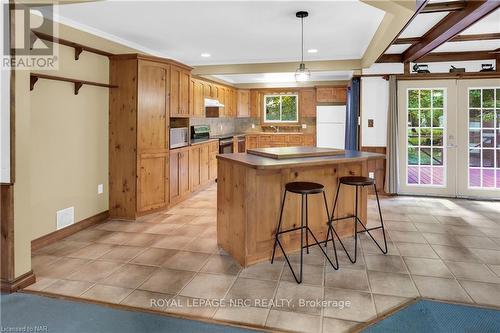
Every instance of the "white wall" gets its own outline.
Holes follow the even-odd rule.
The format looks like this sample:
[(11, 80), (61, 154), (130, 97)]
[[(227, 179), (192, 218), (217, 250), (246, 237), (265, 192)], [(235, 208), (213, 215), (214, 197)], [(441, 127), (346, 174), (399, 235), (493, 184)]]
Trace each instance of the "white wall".
[[(10, 70), (0, 68), (0, 183), (6, 183), (10, 182)], [(4, 44), (3, 38), (4, 34), (4, 23), (2, 19), (0, 23), (0, 35), (2, 38), (0, 41), (0, 56), (3, 56), (4, 52), (3, 48)], [(3, 17), (4, 2), (0, 2), (0, 17)]]
[[(361, 133), (362, 137), (361, 144), (362, 147), (385, 147), (387, 143), (387, 124), (388, 102), (388, 93), (389, 87), (387, 81), (380, 77), (363, 77), (361, 80), (361, 120), (362, 118)], [(368, 119), (373, 119), (373, 127), (368, 127)]]

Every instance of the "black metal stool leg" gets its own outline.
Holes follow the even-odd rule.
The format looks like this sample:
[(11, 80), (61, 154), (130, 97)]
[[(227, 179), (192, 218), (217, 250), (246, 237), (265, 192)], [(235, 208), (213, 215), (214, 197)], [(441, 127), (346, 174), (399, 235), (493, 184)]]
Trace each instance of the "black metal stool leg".
[[(332, 212), (330, 219), (331, 223), (334, 219), (334, 215), (336, 207), (339, 194), (341, 185), (340, 182), (337, 187), (337, 189), (334, 201)], [(329, 227), (327, 234), (326, 240), (327, 240), (329, 239), (330, 232), (330, 228)], [(325, 247), (326, 247), (328, 242), (326, 241), (325, 242)], [(332, 232), (332, 237), (334, 237), (333, 233)]]
[(278, 226), (276, 230), (275, 237), (275, 241), (274, 243), (272, 256), (271, 263), (272, 264), (274, 260), (276, 247), (278, 243), (278, 239), (280, 230), (281, 228), (282, 218), (284, 207), (287, 191), (285, 189), (281, 206), (279, 221)]
[[(325, 206), (326, 214), (329, 220), (328, 222), (328, 226), (327, 237), (325, 241), (325, 247), (328, 242), (330, 231), (331, 230), (333, 230), (333, 227), (331, 218), (329, 217), (329, 213), (327, 201), (325, 191), (323, 191), (323, 197)], [(324, 253), (333, 268), (336, 270), (339, 268), (338, 259), (335, 242), (334, 237), (335, 237), (333, 231), (332, 234), (332, 246), (334, 251), (335, 259), (335, 264), (333, 264), (326, 253), (321, 249)]]
[(307, 231), (309, 230), (308, 223), (308, 196), (306, 193), (305, 198), (305, 216), (306, 234), (306, 253), (309, 254), (309, 240), (308, 236), (309, 232)]

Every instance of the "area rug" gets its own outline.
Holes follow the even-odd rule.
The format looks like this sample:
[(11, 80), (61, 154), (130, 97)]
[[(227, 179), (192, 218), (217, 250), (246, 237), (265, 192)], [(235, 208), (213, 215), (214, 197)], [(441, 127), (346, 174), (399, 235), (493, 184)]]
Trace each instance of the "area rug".
[(391, 332), (400, 332), (409, 333), (418, 332), (433, 333), (450, 332), (459, 333), (463, 332), (486, 333), (500, 332), (500, 310), (471, 306), (447, 303), (438, 301), (422, 300), (418, 301), (405, 307), (389, 316), (369, 326), (361, 331), (366, 333)]
[(203, 332), (244, 333), (257, 332), (253, 330), (172, 317), (144, 312), (119, 309), (91, 303), (81, 302), (22, 293), (0, 294), (0, 332), (34, 332), (69, 333), (73, 332), (83, 333), (90, 332), (97, 333), (101, 332), (112, 333), (165, 332)]

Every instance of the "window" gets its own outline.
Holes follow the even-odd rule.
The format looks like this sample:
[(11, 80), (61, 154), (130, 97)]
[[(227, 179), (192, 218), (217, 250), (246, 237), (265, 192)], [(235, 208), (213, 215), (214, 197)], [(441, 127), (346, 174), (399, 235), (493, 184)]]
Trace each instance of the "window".
[(446, 107), (444, 102), (445, 98), (445, 89), (408, 89), (407, 94), (407, 185), (443, 186), (446, 182), (444, 149), (445, 143), (445, 127)]
[(469, 188), (482, 189), (488, 188), (489, 189), (500, 188), (500, 88), (469, 88), (468, 94), (469, 104), (468, 126), (469, 128), (469, 167), (468, 171), (469, 183)]
[(264, 122), (298, 122), (298, 94), (281, 94), (279, 95), (265, 95), (264, 98)]

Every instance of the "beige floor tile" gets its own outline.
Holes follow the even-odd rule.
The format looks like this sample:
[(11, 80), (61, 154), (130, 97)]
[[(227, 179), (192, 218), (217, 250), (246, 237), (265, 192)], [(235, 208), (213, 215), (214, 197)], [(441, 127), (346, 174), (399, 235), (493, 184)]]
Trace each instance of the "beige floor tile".
[(134, 290), (131, 294), (126, 297), (121, 303), (122, 304), (130, 306), (162, 311), (165, 309), (167, 302), (175, 295), (158, 293), (148, 291), (140, 290)]
[(169, 313), (186, 315), (190, 316), (206, 318), (212, 318), (215, 313), (219, 307), (211, 303), (207, 300), (182, 296), (174, 296), (165, 308), (165, 312)]
[(155, 271), (155, 267), (139, 265), (130, 264), (126, 264), (114, 272), (104, 279), (100, 280), (100, 284), (103, 284), (121, 287), (135, 289), (140, 285)]
[(271, 310), (267, 319), (266, 324), (267, 327), (297, 332), (318, 332), (320, 328), (320, 316), (316, 316), (307, 314), (299, 313), (288, 312), (275, 310)]
[(196, 252), (207, 253), (211, 254), (217, 251), (218, 247), (217, 243), (217, 239), (213, 238), (199, 237), (194, 239), (186, 245), (183, 249), (184, 250)]
[(484, 234), (479, 228), (468, 226), (450, 226), (450, 232), (455, 235), (461, 235), (480, 236), (484, 236)]
[(446, 264), (449, 268), (456, 278), (476, 281), (483, 282), (500, 283), (500, 278), (493, 273), (486, 265), (478, 263), (470, 263), (449, 261)]
[(89, 259), (96, 259), (102, 256), (106, 253), (113, 249), (114, 245), (106, 244), (100, 244), (94, 243), (82, 248), (77, 250), (67, 255), (67, 256), (72, 258)]
[(380, 294), (397, 296), (408, 297), (414, 297), (418, 296), (418, 292), (410, 278), (410, 276), (406, 274), (369, 271), (368, 276), (372, 292)]
[(105, 230), (101, 230), (93, 228), (87, 228), (68, 237), (64, 239), (67, 240), (71, 241), (88, 242), (96, 242), (112, 234), (113, 233)]
[(179, 250), (185, 247), (188, 243), (192, 241), (193, 237), (175, 236), (165, 236), (160, 239), (151, 245), (153, 247), (158, 248), (171, 249), (175, 249)]
[(259, 302), (259, 301), (264, 299), (267, 300), (272, 300), (277, 286), (277, 281), (261, 280), (238, 277), (229, 291), (225, 297), (226, 300), (248, 300), (250, 306), (264, 307), (267, 305)]
[(438, 223), (438, 221), (435, 217), (431, 215), (419, 214), (408, 214), (409, 219), (413, 222), (420, 223)]
[(500, 277), (500, 265), (488, 265), (493, 272), (498, 276)]
[(155, 248), (149, 248), (131, 260), (131, 264), (132, 263), (155, 266), (160, 266), (166, 261), (178, 252), (178, 250), (165, 249)]
[(417, 231), (417, 230), (414, 224), (410, 222), (400, 221), (391, 221), (387, 220), (389, 221), (384, 221), (384, 223), (385, 227), (389, 230), (406, 231)]
[[(325, 288), (325, 301), (336, 301), (340, 303), (336, 304), (333, 304), (324, 308), (323, 316), (346, 320), (364, 322), (372, 319), (376, 317), (376, 310), (370, 293), (364, 292), (341, 289)], [(346, 306), (346, 302), (350, 302), (350, 306)], [(345, 303), (342, 306), (341, 302)]]
[(357, 326), (361, 324), (359, 323), (354, 321), (350, 321), (332, 318), (324, 317), (323, 320), (323, 328), (322, 332), (325, 333), (345, 333), (350, 332)]
[(115, 262), (100, 260), (94, 260), (84, 265), (78, 270), (72, 274), (68, 275), (67, 279), (74, 280), (86, 281), (91, 282), (97, 282), (109, 275), (123, 265), (123, 264)]
[[(322, 286), (324, 277), (324, 266), (313, 265), (303, 264), (303, 276), (302, 283), (310, 285)], [(287, 281), (295, 283), (295, 280), (290, 269), (289, 269), (288, 265), (286, 265), (281, 276), (281, 281)], [(298, 275), (300, 271), (298, 268), (295, 273)]]
[(426, 243), (426, 241), (423, 237), (420, 232), (416, 232), (400, 231), (390, 230), (389, 233), (390, 237), (393, 241), (400, 242), (422, 243)]
[(210, 273), (222, 274), (229, 275), (236, 275), (240, 272), (242, 268), (240, 264), (230, 256), (225, 255), (213, 254), (206, 263), (201, 270), (201, 272)]
[(428, 242), (429, 244), (434, 245), (457, 246), (457, 247), (462, 246), (456, 239), (454, 235), (449, 234), (429, 233), (425, 233), (424, 231), (423, 235)]
[(219, 320), (245, 324), (258, 325), (262, 326), (265, 324), (269, 310), (264, 308), (250, 307), (222, 307), (224, 308), (219, 308), (215, 314), (214, 319)]
[(163, 267), (174, 269), (195, 271), (196, 272), (200, 270), (205, 264), (210, 256), (209, 254), (203, 253), (194, 252), (186, 251), (179, 251), (162, 264)]
[[(284, 260), (275, 260), (273, 264), (268, 261), (262, 262), (248, 267), (243, 269), (240, 273), (241, 277), (262, 279), (269, 280), (278, 280), (280, 277), (282, 269), (284, 265)], [(289, 269), (288, 267), (285, 268)]]
[(456, 247), (437, 245), (432, 245), (432, 247), (437, 254), (438, 254), (441, 259), (446, 260), (454, 261), (475, 262), (480, 262), (480, 259), (476, 256), (469, 250), (465, 248), (461, 247)]
[(489, 264), (500, 265), (500, 251), (495, 250), (481, 249), (470, 249), (470, 251), (476, 255), (478, 257), (485, 263)]
[(130, 246), (116, 246), (108, 252), (101, 256), (100, 259), (121, 262), (127, 262), (142, 253), (146, 248), (142, 247)]
[(452, 278), (453, 276), (445, 264), (439, 259), (421, 258), (405, 257), (404, 260), (409, 270), (412, 275), (418, 275), (438, 277), (445, 277)]
[(40, 291), (46, 288), (57, 281), (60, 281), (57, 279), (41, 277), (36, 277), (36, 282), (30, 285), (23, 289), (24, 290), (36, 291)]
[(493, 284), (480, 282), (460, 280), (459, 281), (462, 286), (472, 298), (475, 302), (481, 304), (486, 305), (490, 305), (498, 307), (500, 306), (500, 284)]
[(222, 299), (233, 283), (235, 279), (235, 276), (225, 275), (219, 275), (203, 273), (198, 273), (182, 290), (180, 293), (181, 296), (193, 297), (193, 298), (216, 299)]
[(455, 237), (459, 243), (460, 243), (464, 246), (470, 248), (487, 249), (496, 250), (500, 250), (500, 246), (489, 238), (482, 236), (467, 236), (457, 235)]
[(373, 294), (372, 294), (377, 312), (379, 316), (404, 304), (411, 300), (411, 298), (402, 297), (385, 295)]
[(31, 261), (32, 269), (36, 272), (51, 264), (60, 259), (60, 257), (49, 255), (36, 255), (32, 256)]
[(429, 244), (423, 244), (411, 243), (397, 242), (395, 243), (398, 248), (400, 255), (406, 257), (411, 257), (432, 258), (439, 258), (432, 248)]
[(120, 232), (109, 232), (109, 234), (105, 236), (101, 237), (94, 242), (108, 244), (121, 245), (125, 244), (129, 239), (135, 235), (134, 233)]
[(75, 241), (65, 240), (60, 241), (56, 242), (37, 250), (34, 254), (43, 254), (56, 256), (60, 257), (65, 256), (87, 246), (92, 243), (86, 242)]
[(181, 289), (191, 281), (195, 274), (194, 272), (174, 270), (162, 268), (160, 268), (149, 278), (141, 285), (140, 285), (138, 289), (145, 290), (162, 293), (170, 294), (174, 294), (178, 293)]
[(148, 247), (157, 242), (163, 237), (160, 235), (141, 233), (128, 233), (130, 234), (129, 238), (124, 245), (134, 246), (147, 247)]
[(323, 288), (320, 286), (313, 286), (302, 284), (298, 284), (295, 282), (281, 281), (278, 286), (277, 292), (275, 297), (277, 301), (286, 300), (285, 305), (280, 306), (280, 310), (285, 311), (306, 313), (314, 315), (321, 315), (321, 308), (315, 305), (314, 301), (323, 299)]
[(71, 274), (76, 271), (82, 268), (82, 266), (91, 261), (86, 259), (68, 258), (61, 258), (60, 260), (53, 262), (55, 263), (50, 264), (36, 272), (37, 276), (43, 277), (47, 277), (63, 279)]
[(77, 297), (93, 286), (93, 283), (84, 281), (57, 280), (45, 288), (41, 291), (57, 294), (68, 296), (73, 296)]
[(413, 276), (413, 279), (419, 291), (422, 296), (428, 298), (444, 300), (448, 301), (465, 302), (471, 302), (471, 301), (467, 294), (460, 285), (455, 279), (439, 278), (435, 277), (419, 276)]
[(415, 225), (419, 232), (426, 233), (450, 234), (449, 233), (449, 226), (433, 223), (419, 223)]
[(325, 287), (347, 289), (352, 289), (364, 291), (369, 291), (368, 278), (365, 270), (352, 269), (345, 267), (341, 267), (337, 272), (332, 270), (325, 273)]
[(372, 254), (368, 255), (365, 255), (365, 262), (368, 270), (376, 271), (405, 273), (407, 272), (406, 268), (400, 256), (377, 254)]
[(146, 233), (151, 234), (166, 235), (174, 235), (174, 231), (180, 227), (181, 226), (177, 224), (173, 224), (161, 223), (159, 224), (153, 224), (143, 232)]
[(110, 303), (119, 303), (127, 297), (134, 290), (132, 289), (124, 288), (106, 285), (95, 284), (95, 285), (80, 296), (83, 298), (90, 299)]

